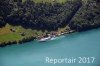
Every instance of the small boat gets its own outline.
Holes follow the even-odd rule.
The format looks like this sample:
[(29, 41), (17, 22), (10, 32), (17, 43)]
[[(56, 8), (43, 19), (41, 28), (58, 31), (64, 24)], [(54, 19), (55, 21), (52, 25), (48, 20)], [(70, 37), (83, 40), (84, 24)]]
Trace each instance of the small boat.
[(48, 37), (42, 38), (37, 41), (41, 42), (44, 42), (50, 40), (51, 37), (50, 36)]
[(37, 41), (41, 42), (45, 42), (49, 40), (53, 40), (55, 37), (55, 35), (50, 35), (50, 36), (42, 38)]

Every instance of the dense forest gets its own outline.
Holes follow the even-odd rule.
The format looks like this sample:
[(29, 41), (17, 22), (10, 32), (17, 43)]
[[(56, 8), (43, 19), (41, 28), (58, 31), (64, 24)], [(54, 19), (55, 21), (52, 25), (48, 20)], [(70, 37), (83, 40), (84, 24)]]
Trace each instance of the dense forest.
[(45, 2), (44, 4), (44, 2), (38, 3), (33, 2), (35, 1), (28, 0), (24, 2), (23, 3), (19, 1), (17, 2), (9, 2), (9, 0), (0, 0), (0, 27), (6, 26), (4, 25), (7, 23), (8, 23), (12, 25), (20, 25), (24, 27), (25, 28), (38, 29), (43, 30), (47, 29), (45, 30), (56, 30), (60, 27), (66, 27), (64, 26), (69, 25), (71, 29), (74, 29), (79, 31), (89, 29), (87, 28), (99, 27), (100, 25), (100, 4), (99, 0), (87, 0), (87, 2), (85, 3), (81, 0), (70, 0), (65, 3), (57, 3), (56, 0), (52, 3)]
[(79, 11), (75, 14), (74, 18), (72, 19), (69, 25), (72, 29), (74, 29), (78, 31), (82, 31), (95, 28), (100, 27), (100, 0), (91, 0), (89, 1), (81, 7)]

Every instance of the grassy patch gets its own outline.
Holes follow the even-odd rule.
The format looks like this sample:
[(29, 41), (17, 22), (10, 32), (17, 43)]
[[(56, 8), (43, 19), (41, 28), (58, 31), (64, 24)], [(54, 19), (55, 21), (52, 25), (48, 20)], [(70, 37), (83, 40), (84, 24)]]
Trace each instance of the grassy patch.
[[(44, 31), (44, 32), (40, 30), (38, 30), (26, 29), (20, 26), (12, 26), (8, 24), (4, 27), (2, 28), (0, 28), (0, 43), (12, 41), (18, 41), (23, 39), (24, 38), (28, 38), (34, 36), (32, 37), (37, 37), (39, 35), (40, 36), (46, 33), (47, 32), (49, 31)], [(25, 36), (23, 36), (20, 34), (25, 33)], [(13, 30), (14, 28), (15, 32), (11, 31), (12, 28)]]
[(1, 44), (3, 42), (13, 41), (17, 41), (22, 39), (21, 35), (20, 35), (17, 33), (7, 33), (9, 34), (0, 35), (0, 40)]
[[(0, 28), (0, 43), (4, 42), (13, 41), (18, 41), (23, 39), (21, 38), (26, 38), (27, 37), (32, 36), (32, 30), (22, 28), (21, 26), (12, 26), (8, 24), (5, 26), (6, 27)], [(24, 32), (27, 34), (25, 36), (21, 36), (21, 33)], [(15, 29), (15, 32), (11, 31), (11, 29)]]

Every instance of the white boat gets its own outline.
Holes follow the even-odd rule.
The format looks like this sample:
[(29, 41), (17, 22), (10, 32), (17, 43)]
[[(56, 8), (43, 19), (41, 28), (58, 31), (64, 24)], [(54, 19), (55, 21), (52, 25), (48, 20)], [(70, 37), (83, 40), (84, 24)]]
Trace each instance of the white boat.
[(51, 35), (53, 36), (47, 36), (49, 37), (42, 38), (37, 41), (41, 42), (44, 42), (49, 40), (53, 40), (55, 37), (55, 35)]
[(51, 37), (50, 36), (48, 37), (42, 38), (37, 41), (41, 42), (44, 42), (50, 39)]

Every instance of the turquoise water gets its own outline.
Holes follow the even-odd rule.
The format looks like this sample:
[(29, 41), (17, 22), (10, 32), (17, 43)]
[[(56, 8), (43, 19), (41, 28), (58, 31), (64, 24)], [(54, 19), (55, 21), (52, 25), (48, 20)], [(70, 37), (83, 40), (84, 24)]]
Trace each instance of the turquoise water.
[[(7, 46), (3, 48), (0, 48), (0, 66), (100, 66), (100, 56), (99, 58), (100, 54), (100, 29), (95, 29), (93, 30), (87, 31), (85, 32), (75, 33), (68, 35), (61, 36), (56, 38), (56, 39), (46, 42), (38, 43), (40, 42), (34, 41), (23, 44), (19, 45), (15, 45)], [(64, 58), (68, 58), (75, 57), (73, 58), (84, 57), (95, 57), (95, 59), (93, 63), (80, 63), (82, 64), (75, 62), (77, 63), (60, 63), (54, 64), (46, 63), (46, 57), (53, 58), (61, 59)]]

